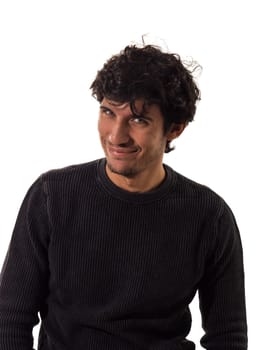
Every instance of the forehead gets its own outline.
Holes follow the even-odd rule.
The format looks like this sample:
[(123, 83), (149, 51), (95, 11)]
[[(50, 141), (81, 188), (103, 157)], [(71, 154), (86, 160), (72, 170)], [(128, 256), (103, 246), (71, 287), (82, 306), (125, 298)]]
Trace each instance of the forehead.
[(108, 98), (105, 98), (102, 100), (102, 104), (110, 106), (120, 110), (126, 109), (130, 107), (130, 102), (119, 102), (107, 99)]

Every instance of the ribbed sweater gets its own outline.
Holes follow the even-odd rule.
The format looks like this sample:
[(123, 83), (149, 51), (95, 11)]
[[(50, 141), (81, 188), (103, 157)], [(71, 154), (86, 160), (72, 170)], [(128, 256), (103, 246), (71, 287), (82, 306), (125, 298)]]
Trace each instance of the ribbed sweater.
[(243, 262), (240, 235), (232, 212), (224, 200), (210, 189), (183, 176), (165, 165), (166, 178), (158, 188), (146, 193), (135, 193), (126, 191), (113, 184), (106, 175), (104, 159), (47, 172), (41, 175), (29, 189), (20, 209), (6, 258), (2, 270), (0, 284), (0, 350), (33, 350), (32, 327), (38, 323), (40, 314), (41, 323), (38, 350), (195, 350), (195, 344), (186, 338), (191, 328), (191, 316), (189, 305), (198, 290), (204, 335), (201, 339), (202, 347), (211, 350), (247, 350)]

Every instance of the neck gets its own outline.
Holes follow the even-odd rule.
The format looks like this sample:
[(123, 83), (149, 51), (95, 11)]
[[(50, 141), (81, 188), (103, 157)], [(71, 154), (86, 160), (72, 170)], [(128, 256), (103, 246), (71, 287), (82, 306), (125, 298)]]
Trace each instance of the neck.
[(117, 186), (127, 191), (132, 192), (148, 192), (154, 189), (160, 185), (163, 181), (165, 177), (165, 171), (163, 166), (153, 172), (150, 170), (148, 171), (146, 170), (142, 173), (137, 174), (132, 177), (127, 177), (123, 175), (112, 172), (106, 164), (106, 172), (110, 180)]

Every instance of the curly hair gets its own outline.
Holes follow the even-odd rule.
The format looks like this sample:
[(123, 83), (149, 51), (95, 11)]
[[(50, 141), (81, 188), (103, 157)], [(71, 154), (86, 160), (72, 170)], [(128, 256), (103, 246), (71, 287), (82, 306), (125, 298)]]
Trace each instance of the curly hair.
[[(197, 66), (193, 64), (192, 71), (182, 63), (180, 56), (176, 54), (162, 52), (160, 48), (152, 45), (147, 45), (143, 47), (139, 47), (132, 45), (127, 47), (118, 54), (111, 57), (98, 72), (96, 77), (91, 86), (93, 96), (101, 103), (104, 97), (113, 101), (122, 103), (129, 102), (132, 111), (136, 116), (135, 101), (138, 99), (144, 99), (144, 108), (148, 105), (157, 104), (164, 118), (164, 132), (166, 133), (173, 123), (179, 124), (183, 123), (187, 123), (193, 120), (196, 110), (196, 103), (200, 98), (200, 92), (196, 84), (192, 75)], [(167, 153), (173, 149), (168, 142), (165, 152)]]

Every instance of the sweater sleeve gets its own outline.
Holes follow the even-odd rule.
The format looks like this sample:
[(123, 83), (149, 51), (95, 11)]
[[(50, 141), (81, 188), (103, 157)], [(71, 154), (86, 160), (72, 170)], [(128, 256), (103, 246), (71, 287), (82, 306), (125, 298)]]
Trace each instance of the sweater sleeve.
[(224, 202), (224, 206), (216, 221), (214, 229), (215, 237), (210, 257), (207, 262), (207, 267), (199, 289), (199, 295), (200, 307), (202, 318), (202, 324), (205, 334), (201, 340), (201, 345), (208, 350), (247, 350), (247, 330), (245, 300), (244, 279), (243, 256), (241, 241), (239, 231), (234, 217), (228, 206)]
[(8, 251), (2, 268), (0, 280), (0, 349), (7, 350), (32, 350), (33, 346), (33, 339), (32, 332), (33, 326), (39, 322), (38, 313), (44, 310), (45, 297), (47, 292), (49, 270), (48, 267), (47, 249), (49, 240), (49, 225), (46, 207), (46, 197), (43, 189), (41, 176), (30, 188), (21, 206), (14, 229)]

